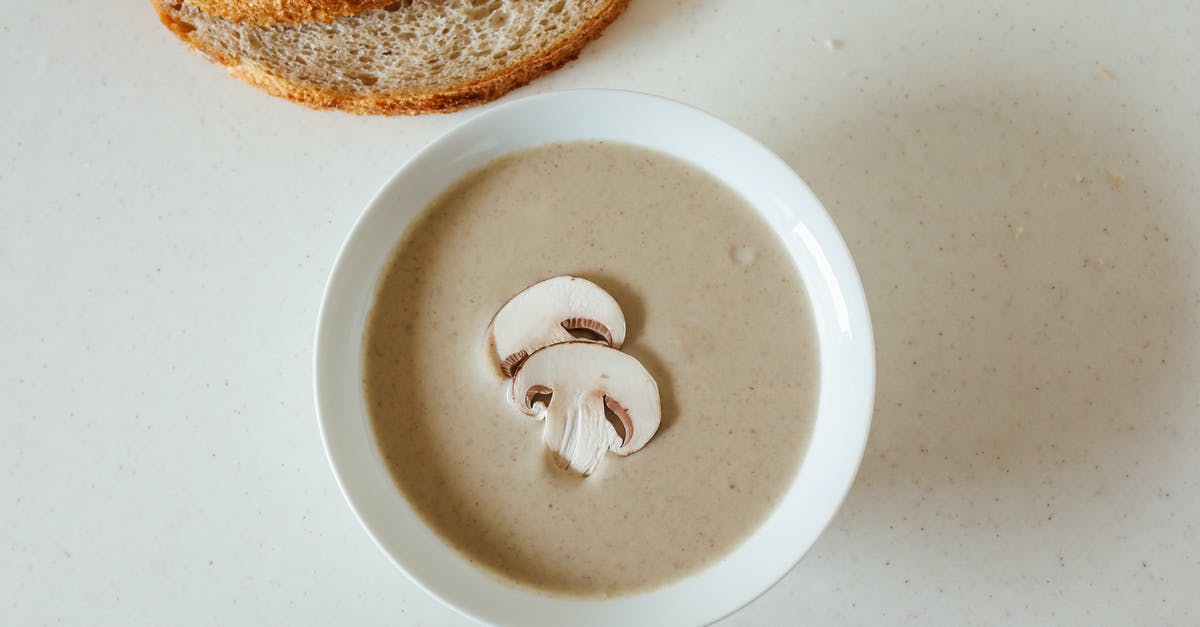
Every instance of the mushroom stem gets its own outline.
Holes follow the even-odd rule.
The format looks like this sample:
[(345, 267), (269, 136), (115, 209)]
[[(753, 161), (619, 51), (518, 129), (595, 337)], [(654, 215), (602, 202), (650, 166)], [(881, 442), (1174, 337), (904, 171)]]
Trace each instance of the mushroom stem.
[[(514, 374), (509, 393), (510, 399), (521, 412), (545, 421), (543, 440), (559, 466), (586, 476), (593, 472), (609, 449), (619, 456), (627, 456), (641, 449), (656, 432), (661, 421), (661, 405), (657, 386), (653, 378), (636, 359), (612, 347), (597, 343), (573, 341), (542, 348), (528, 357)], [(605, 409), (613, 411), (614, 421), (609, 421)]]
[(573, 470), (585, 476), (589, 475), (595, 470), (613, 443), (614, 431), (605, 418), (604, 395), (592, 392), (571, 397), (557, 394), (552, 397), (549, 406), (544, 411), (546, 421), (543, 436), (556, 464), (561, 468)]

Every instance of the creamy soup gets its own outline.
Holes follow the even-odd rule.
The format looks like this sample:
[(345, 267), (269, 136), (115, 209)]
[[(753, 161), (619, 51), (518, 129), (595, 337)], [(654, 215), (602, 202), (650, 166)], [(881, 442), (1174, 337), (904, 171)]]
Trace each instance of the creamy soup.
[[(414, 220), (382, 276), (364, 339), (364, 388), (375, 434), (397, 485), (430, 526), (469, 560), (499, 577), (553, 593), (597, 597), (643, 591), (691, 574), (730, 552), (767, 518), (793, 479), (807, 446), (815, 410), (818, 382), (816, 333), (802, 282), (778, 237), (744, 199), (705, 172), (667, 155), (621, 144), (582, 142), (550, 145), (507, 155), (464, 178)], [(588, 278), (609, 292), (623, 309), (629, 330), (623, 350), (639, 360), (658, 382), (663, 423), (646, 448), (626, 458), (608, 453), (592, 476), (580, 477), (551, 464), (542, 439), (542, 423), (515, 410), (489, 354), (484, 334), (493, 315), (518, 291), (548, 277), (567, 274)]]

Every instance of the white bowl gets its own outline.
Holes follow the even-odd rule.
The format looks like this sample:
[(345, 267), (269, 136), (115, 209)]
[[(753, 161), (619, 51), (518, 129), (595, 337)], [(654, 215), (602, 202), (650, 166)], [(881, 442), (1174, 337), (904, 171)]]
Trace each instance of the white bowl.
[[(712, 116), (676, 102), (641, 94), (603, 90), (580, 90), (533, 96), (487, 110), (431, 143), (402, 167), (372, 200), (346, 239), (331, 274), (320, 311), (315, 350), (315, 390), (320, 426), (331, 465), (347, 501), (381, 549), (422, 588), (456, 610), (487, 624), (536, 626), (695, 625), (716, 621), (761, 595), (792, 568), (828, 525), (852, 484), (865, 447), (872, 409), (875, 377), (873, 339), (865, 295), (848, 250), (826, 211), (808, 188), (785, 163), (753, 139)], [(730, 555), (697, 574), (650, 592), (601, 600), (558, 598), (500, 581), (471, 565), (423, 522), (394, 485), (374, 440), (362, 393), (362, 339), (377, 280), (389, 254), (413, 218), (457, 178), (505, 153), (546, 143), (576, 140), (606, 140), (636, 144), (673, 155), (708, 171), (745, 197), (767, 220), (786, 245), (806, 285), (815, 315), (820, 351), (820, 396), (810, 449), (786, 495), (767, 521)]]

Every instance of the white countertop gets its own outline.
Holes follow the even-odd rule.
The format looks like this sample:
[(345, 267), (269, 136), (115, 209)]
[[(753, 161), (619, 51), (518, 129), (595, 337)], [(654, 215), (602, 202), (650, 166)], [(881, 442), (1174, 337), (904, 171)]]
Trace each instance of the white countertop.
[[(790, 576), (723, 625), (1200, 622), (1200, 210), (1200, 13), (1175, 2), (1135, 11), (1128, 2), (1032, 3), (869, 3), (870, 9), (788, 0), (634, 0), (630, 10), (576, 62), (514, 95), (581, 86), (623, 87), (681, 99), (724, 117), (777, 150), (822, 197), (857, 258), (877, 324), (879, 385), (873, 433), (859, 479), (834, 524)], [(245, 87), (187, 50), (159, 25), (148, 2), (9, 2), (0, 21), (0, 542), (0, 607), (7, 624), (375, 624), (456, 625), (469, 623), (422, 593), (376, 549), (340, 496), (321, 449), (311, 394), (311, 344), (320, 293), (338, 246), (368, 198), (414, 150), (473, 113), (411, 119), (364, 118), (310, 111)]]

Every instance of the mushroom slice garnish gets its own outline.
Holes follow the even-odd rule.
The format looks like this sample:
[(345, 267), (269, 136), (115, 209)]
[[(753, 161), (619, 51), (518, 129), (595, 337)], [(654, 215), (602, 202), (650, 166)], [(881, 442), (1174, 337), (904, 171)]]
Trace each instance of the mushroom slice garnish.
[(606, 291), (586, 279), (570, 276), (559, 276), (539, 282), (523, 290), (512, 298), (497, 312), (488, 328), (487, 337), (494, 359), (505, 377), (510, 377), (524, 359), (539, 349), (554, 344), (573, 341), (593, 341), (587, 337), (578, 337), (571, 332), (593, 335), (602, 343), (619, 349), (624, 340), (626, 329), (625, 320), (619, 305)]
[[(513, 403), (524, 413), (545, 420), (543, 438), (558, 465), (586, 476), (594, 471), (608, 450), (624, 457), (643, 448), (657, 430), (661, 420), (660, 398), (656, 382), (636, 358), (602, 344), (585, 342), (567, 342), (546, 347), (530, 355), (521, 365), (513, 377), (511, 392)], [(606, 419), (605, 407), (611, 410), (621, 423), (623, 435)]]

